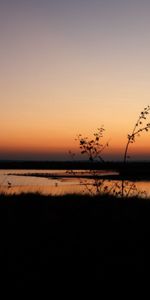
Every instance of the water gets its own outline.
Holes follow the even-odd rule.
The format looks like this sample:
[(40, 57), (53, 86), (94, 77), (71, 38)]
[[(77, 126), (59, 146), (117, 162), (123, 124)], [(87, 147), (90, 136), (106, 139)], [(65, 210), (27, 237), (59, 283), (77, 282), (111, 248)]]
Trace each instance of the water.
[[(14, 193), (18, 194), (24, 192), (39, 192), (43, 194), (62, 195), (69, 193), (87, 193), (89, 188), (93, 188), (93, 180), (89, 178), (87, 171), (81, 170), (75, 171), (77, 175), (82, 177), (87, 175), (87, 178), (76, 178), (70, 174), (70, 177), (66, 170), (0, 170), (0, 192), (3, 192), (7, 194), (14, 194)], [(145, 191), (147, 196), (150, 196), (150, 181), (140, 181), (136, 182), (137, 191)], [(104, 181), (104, 186), (107, 186), (109, 190), (115, 184), (120, 184), (122, 183), (118, 180), (119, 181), (109, 180)], [(109, 175), (107, 174), (113, 175), (117, 173), (110, 171), (99, 171), (99, 175)], [(41, 177), (35, 177), (39, 175), (39, 173)], [(33, 174), (36, 176), (29, 176)], [(51, 177), (45, 177), (49, 175)], [(132, 182), (129, 183), (131, 186)]]

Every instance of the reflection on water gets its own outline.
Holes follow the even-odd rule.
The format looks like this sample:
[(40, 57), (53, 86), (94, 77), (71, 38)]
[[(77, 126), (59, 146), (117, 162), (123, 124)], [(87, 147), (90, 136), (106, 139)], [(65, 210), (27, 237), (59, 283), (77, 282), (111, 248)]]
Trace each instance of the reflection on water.
[[(84, 183), (85, 183), (85, 179), (76, 178), (70, 177), (71, 178), (66, 177), (66, 170), (0, 170), (0, 191), (9, 194), (14, 194), (14, 193), (18, 194), (24, 192), (39, 192), (43, 194), (62, 195), (69, 193), (87, 193), (88, 190)], [(145, 191), (148, 197), (150, 194), (150, 181), (137, 181), (136, 186), (138, 191)], [(116, 182), (120, 184), (120, 181), (106, 180), (105, 183), (108, 187), (109, 190)], [(48, 176), (54, 175), (53, 178), (49, 177), (24, 176), (28, 174), (34, 174), (42, 174)], [(92, 187), (93, 183), (91, 179), (86, 178), (86, 183), (88, 187)], [(100, 171), (100, 175), (114, 174), (114, 172)], [(86, 176), (87, 171), (80, 170), (77, 171), (78, 175), (84, 172)]]
[[(0, 192), (3, 192), (8, 194), (12, 194), (16, 193), (18, 194), (24, 192), (39, 192), (45, 194), (50, 194), (54, 195), (70, 193), (84, 193), (84, 189), (78, 178), (65, 178), (66, 174), (66, 170), (0, 170)], [(23, 176), (29, 174), (34, 174), (50, 175), (54, 175), (56, 177), (51, 178), (30, 176)], [(61, 176), (59, 177), (57, 179), (57, 176)]]

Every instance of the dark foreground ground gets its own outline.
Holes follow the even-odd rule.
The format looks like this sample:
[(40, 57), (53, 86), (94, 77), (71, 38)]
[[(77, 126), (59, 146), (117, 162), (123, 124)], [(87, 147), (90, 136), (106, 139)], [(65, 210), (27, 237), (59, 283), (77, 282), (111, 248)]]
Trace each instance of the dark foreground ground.
[(0, 258), (6, 272), (6, 278), (14, 281), (19, 286), (29, 283), (34, 284), (38, 282), (42, 285), (51, 275), (54, 279), (63, 278), (67, 273), (67, 280), (72, 277), (75, 273), (78, 279), (94, 278), (98, 279), (101, 275), (113, 273), (117, 270), (144, 272), (148, 264), (148, 260), (150, 253), (150, 200), (146, 199), (118, 199), (110, 197), (96, 197), (72, 195), (62, 196), (58, 197), (44, 196), (36, 194), (24, 194), (19, 196), (8, 196), (0, 195), (0, 237), (1, 245), (0, 250), (1, 254)]

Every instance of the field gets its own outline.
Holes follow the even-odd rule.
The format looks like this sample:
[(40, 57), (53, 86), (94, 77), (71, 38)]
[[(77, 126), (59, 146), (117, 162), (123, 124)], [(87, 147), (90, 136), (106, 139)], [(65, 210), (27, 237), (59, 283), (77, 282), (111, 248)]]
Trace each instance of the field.
[[(27, 281), (31, 282), (42, 281), (44, 275), (52, 273), (55, 277), (57, 272), (62, 275), (61, 263), (68, 258), (72, 263), (70, 269), (71, 275), (79, 266), (79, 261), (82, 261), (78, 270), (78, 276), (98, 276), (108, 268), (112, 270), (115, 268), (132, 268), (138, 271), (144, 271), (150, 250), (150, 199), (130, 198), (116, 198), (105, 196), (91, 197), (93, 196), (69, 195), (57, 197), (45, 196), (38, 194), (21, 194), (23, 195), (12, 196), (0, 195), (0, 202), (1, 242), (1, 260), (4, 264), (8, 262), (8, 275), (20, 285)], [(78, 263), (73, 263), (76, 258)], [(60, 263), (58, 269), (58, 260)], [(54, 261), (57, 264), (53, 266)], [(84, 266), (83, 262), (87, 262)]]

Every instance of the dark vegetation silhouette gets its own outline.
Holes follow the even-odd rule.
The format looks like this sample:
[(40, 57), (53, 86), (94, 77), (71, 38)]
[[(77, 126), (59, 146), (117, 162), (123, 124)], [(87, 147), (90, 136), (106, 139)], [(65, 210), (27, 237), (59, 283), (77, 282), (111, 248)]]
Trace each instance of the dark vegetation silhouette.
[[(135, 183), (127, 181), (124, 178), (125, 173), (126, 175), (127, 160), (129, 157), (128, 153), (130, 144), (135, 143), (137, 137), (139, 137), (143, 132), (147, 132), (150, 128), (150, 123), (147, 123), (147, 116), (150, 110), (149, 104), (140, 114), (135, 124), (131, 133), (127, 137), (127, 142), (125, 146), (121, 171), (122, 181), (121, 183), (115, 182), (108, 184), (108, 181), (104, 179), (100, 179), (99, 172), (95, 167), (94, 163), (99, 161), (104, 168), (105, 162), (102, 156), (104, 151), (107, 146), (108, 148), (108, 142), (102, 144), (102, 140), (105, 128), (103, 127), (98, 128), (96, 133), (94, 133), (94, 137), (95, 138), (91, 139), (87, 137), (83, 137), (80, 133), (76, 139), (79, 143), (79, 146), (81, 154), (86, 156), (91, 163), (89, 171), (89, 174), (92, 176), (93, 180), (92, 188), (91, 189), (85, 180), (84, 182), (85, 186), (88, 191), (93, 194), (99, 194), (103, 193), (110, 194), (110, 193), (116, 196), (123, 197), (127, 197), (135, 195), (141, 195), (141, 196), (145, 195), (145, 192), (140, 192), (137, 188)], [(74, 154), (72, 157), (74, 158)]]
[[(58, 278), (63, 279), (66, 271), (69, 279), (76, 271), (76, 280), (85, 280), (99, 279), (100, 274), (108, 276), (108, 267), (114, 275), (114, 269), (120, 266), (120, 270), (133, 268), (136, 271), (143, 271), (147, 263), (150, 251), (150, 199), (141, 199), (137, 197), (127, 198), (123, 198), (123, 201), (116, 197), (108, 195), (99, 195), (95, 196), (85, 195), (45, 196), (38, 194), (22, 194), (9, 196), (3, 195), (0, 196), (0, 211), (1, 239), (0, 256), (2, 261), (8, 264), (7, 283), (9, 278), (16, 281), (18, 287), (29, 282), (33, 284), (38, 282), (42, 283), (48, 280), (48, 285), (50, 274), (58, 283)], [(68, 267), (65, 259), (65, 264), (62, 269), (61, 264), (65, 257), (70, 257)], [(78, 257), (85, 257), (86, 262), (84, 268)], [(60, 257), (59, 261), (54, 257)]]
[[(87, 182), (86, 180), (82, 180), (82, 184), (86, 187), (86, 189), (91, 195), (108, 194), (116, 195), (116, 196), (120, 193), (119, 189), (119, 185), (118, 182), (113, 182), (113, 184), (109, 185), (109, 181), (107, 178), (107, 180), (101, 176), (101, 172), (96, 168), (98, 163), (104, 167), (105, 166), (105, 162), (102, 155), (104, 151), (109, 145), (108, 141), (104, 143), (102, 141), (105, 129), (102, 125), (93, 135), (93, 138), (84, 137), (80, 134), (78, 135), (76, 139), (79, 143), (79, 146), (81, 154), (86, 156), (90, 162), (89, 175), (92, 179), (92, 183)], [(75, 175), (75, 171), (73, 171), (74, 173)]]
[[(140, 114), (138, 118), (136, 123), (135, 124), (131, 133), (132, 134), (128, 134), (128, 138), (124, 153), (123, 161), (124, 165), (127, 161), (127, 158), (131, 158), (128, 155), (128, 149), (130, 144), (135, 143), (135, 141), (136, 137), (140, 137), (141, 133), (145, 131), (146, 131), (147, 133), (150, 128), (150, 123), (147, 123), (146, 120), (150, 110), (150, 106), (148, 104), (148, 106), (144, 108), (144, 109)], [(146, 122), (146, 125), (145, 123)]]
[[(126, 143), (123, 159), (123, 172), (127, 171), (126, 170), (127, 159), (131, 157), (129, 156), (128, 155), (129, 145), (135, 143), (136, 139), (136, 137), (140, 137), (141, 134), (146, 131), (147, 133), (150, 128), (150, 123), (147, 123), (147, 115), (148, 115), (150, 110), (150, 106), (148, 105), (149, 106), (145, 107), (143, 111), (142, 110), (135, 124), (131, 133), (132, 134), (128, 134), (127, 139), (127, 145)], [(126, 181), (122, 180), (122, 197), (124, 196), (125, 190), (125, 182)]]

